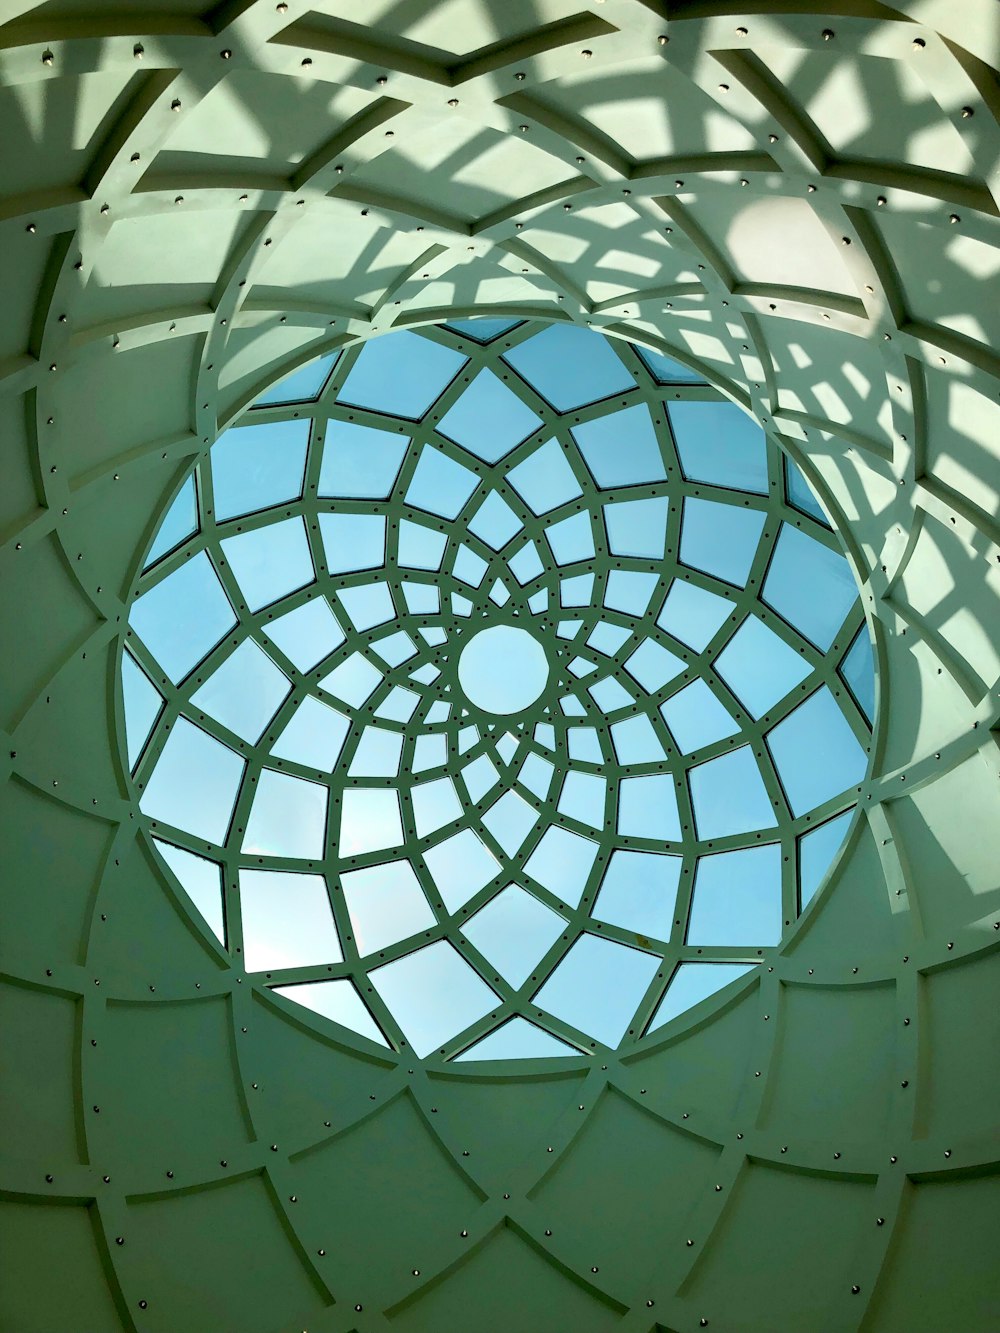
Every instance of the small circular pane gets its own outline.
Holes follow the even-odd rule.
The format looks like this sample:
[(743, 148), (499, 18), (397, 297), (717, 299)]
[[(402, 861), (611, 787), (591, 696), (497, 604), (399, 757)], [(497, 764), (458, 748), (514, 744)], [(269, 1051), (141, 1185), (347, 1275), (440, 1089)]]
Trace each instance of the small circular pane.
[(548, 678), (549, 670), (544, 651), (539, 642), (523, 629), (510, 626), (495, 626), (478, 632), (469, 641), (460, 654), (458, 673), (461, 686), (471, 702), (485, 712), (503, 716), (514, 715), (535, 703), (544, 691)]

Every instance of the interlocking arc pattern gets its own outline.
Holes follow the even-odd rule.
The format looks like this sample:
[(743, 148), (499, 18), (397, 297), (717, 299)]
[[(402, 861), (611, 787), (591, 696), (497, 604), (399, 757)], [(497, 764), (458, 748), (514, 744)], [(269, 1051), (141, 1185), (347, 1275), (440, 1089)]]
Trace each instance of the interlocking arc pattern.
[[(316, 1330), (490, 1328), (793, 1329), (987, 1333), (995, 1321), (996, 1114), (997, 728), (997, 13), (992, 3), (844, 3), (833, 13), (651, 3), (370, 5), (362, 31), (347, 4), (230, 4), (206, 11), (184, 0), (152, 18), (115, 5), (8, 5), (1, 33), (3, 148), (2, 506), (4, 763), (3, 820), (8, 915), (0, 1003), (12, 1031), (0, 1173), (8, 1255), (0, 1310), (17, 1333), (126, 1329)], [(565, 316), (698, 362), (775, 433), (829, 498), (873, 620), (884, 705), (863, 817), (808, 922), (749, 990), (720, 1012), (699, 1012), (659, 1046), (516, 1080), (419, 1070), (343, 1048), (309, 1019), (277, 1012), (191, 928), (142, 836), (114, 739), (115, 676), (133, 561), (192, 461), (282, 372), (371, 333), (487, 312), (512, 318)]]

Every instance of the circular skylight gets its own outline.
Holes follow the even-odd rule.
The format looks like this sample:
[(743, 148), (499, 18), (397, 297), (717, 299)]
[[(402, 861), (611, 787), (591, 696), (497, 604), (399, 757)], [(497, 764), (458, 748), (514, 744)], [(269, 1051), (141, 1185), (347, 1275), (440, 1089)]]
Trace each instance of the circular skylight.
[(802, 474), (752, 420), (691, 371), (660, 355), (572, 326), (483, 319), (387, 336), (311, 362), (262, 396), (177, 490), (135, 581), (122, 674), (126, 756), (149, 837), (196, 919), (256, 984), (381, 1045), (443, 1060), (567, 1056), (633, 1044), (753, 969), (793, 928), (843, 841), (867, 764), (875, 693), (871, 648), (854, 580), (822, 508)]

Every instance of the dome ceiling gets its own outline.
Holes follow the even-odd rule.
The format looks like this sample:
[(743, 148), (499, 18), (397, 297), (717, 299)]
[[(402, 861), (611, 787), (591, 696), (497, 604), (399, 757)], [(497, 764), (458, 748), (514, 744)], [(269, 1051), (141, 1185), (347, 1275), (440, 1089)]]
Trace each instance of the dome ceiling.
[[(11, 6), (0, 34), (3, 224), (2, 413), (3, 832), (7, 910), (0, 1006), (10, 1032), (0, 1173), (9, 1274), (0, 1284), (0, 1321), (20, 1333), (448, 1329), (864, 1330), (868, 1333), (987, 1333), (996, 1319), (996, 947), (1000, 939), (998, 754), (997, 205), (999, 16), (992, 2), (844, 3), (833, 13), (646, 0), (407, 3), (295, 3), (169, 4), (156, 12), (55, 0)], [(883, 710), (849, 843), (797, 928), (740, 986), (691, 1010), (645, 1044), (498, 1079), (481, 1065), (408, 1066), (272, 995), (260, 977), (233, 964), (195, 919), (149, 836), (129, 774), (117, 674), (136, 575), (168, 505), (215, 439), (281, 378), (372, 336), (482, 316), (589, 326), (698, 369), (709, 387), (751, 412), (814, 486), (843, 541), (873, 633)]]

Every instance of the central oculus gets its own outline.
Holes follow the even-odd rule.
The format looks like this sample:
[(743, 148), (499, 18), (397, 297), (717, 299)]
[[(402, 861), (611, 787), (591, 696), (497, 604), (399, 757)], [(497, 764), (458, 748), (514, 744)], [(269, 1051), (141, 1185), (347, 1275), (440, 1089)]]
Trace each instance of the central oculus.
[(527, 631), (513, 626), (496, 626), (479, 631), (470, 639), (461, 652), (458, 669), (459, 681), (468, 699), (484, 712), (506, 716), (520, 712), (536, 702), (548, 682), (549, 668), (545, 653), (539, 642)]

